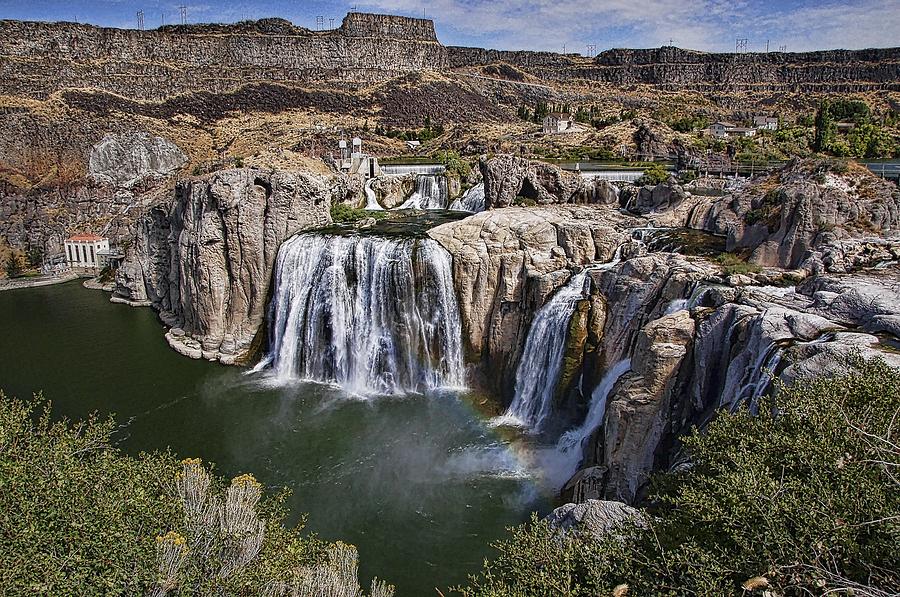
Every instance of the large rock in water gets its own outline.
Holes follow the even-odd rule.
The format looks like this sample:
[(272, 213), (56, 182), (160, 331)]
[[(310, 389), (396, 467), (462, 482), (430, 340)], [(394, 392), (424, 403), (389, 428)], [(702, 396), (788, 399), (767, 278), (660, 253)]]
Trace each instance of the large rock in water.
[(180, 182), (170, 205), (153, 207), (138, 224), (135, 241), (117, 275), (117, 286), (113, 299), (136, 304), (149, 304), (158, 309), (161, 317), (173, 329), (166, 336), (173, 348), (191, 357), (213, 359), (232, 364), (246, 355), (264, 320), (264, 311), (276, 256), (280, 245), (288, 237), (300, 231), (330, 223), (331, 186), (326, 178), (305, 173), (259, 171), (250, 169), (234, 169)]
[(97, 181), (120, 187), (129, 188), (151, 177), (164, 177), (180, 169), (188, 160), (187, 156), (172, 142), (160, 137), (141, 132), (124, 134), (107, 134), (104, 139), (92, 147), (89, 159), (89, 173)]

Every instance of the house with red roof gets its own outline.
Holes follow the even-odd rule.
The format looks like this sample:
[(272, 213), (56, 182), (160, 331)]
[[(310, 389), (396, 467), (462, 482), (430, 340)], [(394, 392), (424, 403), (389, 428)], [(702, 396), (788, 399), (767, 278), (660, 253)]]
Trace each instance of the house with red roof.
[(110, 252), (109, 239), (90, 233), (81, 233), (64, 240), (64, 249), (67, 262), (71, 268), (99, 270), (107, 265)]

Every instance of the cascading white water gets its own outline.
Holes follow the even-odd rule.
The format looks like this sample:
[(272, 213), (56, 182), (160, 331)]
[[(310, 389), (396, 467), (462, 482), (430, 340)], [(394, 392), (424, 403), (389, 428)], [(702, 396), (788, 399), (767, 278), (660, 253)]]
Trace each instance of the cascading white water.
[(441, 164), (395, 164), (391, 165), (381, 165), (382, 174), (388, 176), (402, 176), (410, 174), (437, 174), (446, 172), (446, 167)]
[(557, 445), (557, 450), (561, 453), (567, 455), (568, 473), (574, 473), (582, 459), (584, 441), (604, 422), (608, 398), (619, 378), (631, 369), (631, 363), (629, 359), (624, 359), (609, 369), (592, 393), (589, 410), (582, 424), (577, 428), (568, 431), (561, 436)]
[(447, 209), (448, 196), (447, 179), (443, 174), (422, 174), (416, 177), (416, 188), (412, 195), (400, 207), (400, 209)]
[(372, 189), (372, 185), (376, 179), (372, 178), (364, 185), (364, 190), (367, 201), (365, 208), (366, 210), (375, 211), (383, 211), (384, 209), (378, 202), (376, 192)]
[(485, 192), (483, 183), (479, 183), (468, 190), (462, 197), (457, 199), (450, 205), (449, 209), (455, 211), (465, 211), (475, 213), (484, 211), (485, 207)]
[(370, 236), (342, 236), (311, 233), (297, 235), (282, 245), (276, 263), (269, 365), (279, 380), (303, 379), (336, 383), (356, 394), (399, 394), (440, 387), (460, 387), (464, 385), (461, 322), (453, 288), (450, 255), (433, 240), (393, 239)]
[(550, 410), (563, 360), (569, 325), (577, 303), (585, 297), (586, 271), (577, 274), (562, 288), (536, 314), (528, 334), (522, 357), (516, 372), (515, 394), (512, 402), (499, 423), (523, 426), (532, 431), (539, 431)]

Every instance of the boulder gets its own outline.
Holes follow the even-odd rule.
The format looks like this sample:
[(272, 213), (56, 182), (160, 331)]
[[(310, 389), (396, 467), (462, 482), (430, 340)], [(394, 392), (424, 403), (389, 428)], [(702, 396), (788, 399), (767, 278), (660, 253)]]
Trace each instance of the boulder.
[(553, 510), (545, 519), (551, 528), (567, 534), (572, 533), (588, 535), (596, 539), (601, 539), (626, 526), (633, 526), (644, 527), (646, 523), (645, 515), (635, 508), (621, 502), (592, 499), (578, 504), (571, 503), (565, 504)]

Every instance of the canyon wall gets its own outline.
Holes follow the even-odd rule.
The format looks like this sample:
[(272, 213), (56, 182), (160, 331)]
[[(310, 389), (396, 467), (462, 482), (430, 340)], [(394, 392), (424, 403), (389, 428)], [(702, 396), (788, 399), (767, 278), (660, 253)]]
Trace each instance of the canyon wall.
[(644, 84), (671, 90), (716, 91), (774, 91), (847, 92), (900, 89), (897, 73), (900, 68), (900, 49), (832, 50), (798, 53), (708, 53), (669, 47), (650, 49), (613, 49), (601, 53), (594, 59), (543, 52), (485, 50), (477, 48), (448, 47), (449, 61), (452, 68), (478, 67), (501, 62), (510, 64), (540, 79), (561, 82), (573, 79), (621, 86)]
[(226, 93), (249, 83), (328, 81), (344, 83), (369, 83), (424, 70), (442, 70), (448, 68), (446, 49), (437, 41), (431, 21), (393, 16), (349, 13), (339, 29), (317, 32), (295, 27), (286, 21), (270, 20), (258, 25), (168, 27), (154, 31), (101, 28), (83, 24), (0, 21), (0, 72), (5, 94), (41, 98), (65, 88), (89, 88), (107, 91), (130, 98), (160, 101), (176, 95), (198, 92)]

